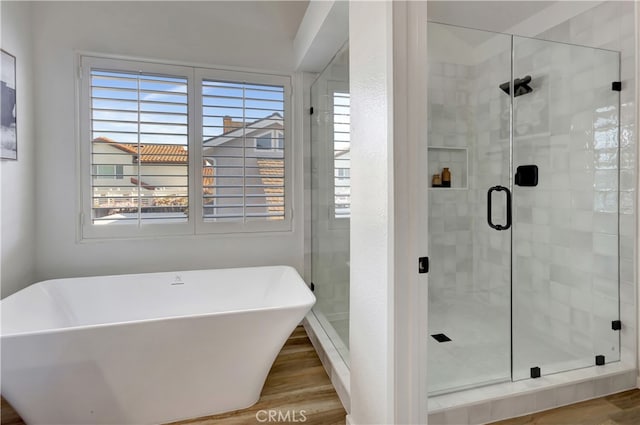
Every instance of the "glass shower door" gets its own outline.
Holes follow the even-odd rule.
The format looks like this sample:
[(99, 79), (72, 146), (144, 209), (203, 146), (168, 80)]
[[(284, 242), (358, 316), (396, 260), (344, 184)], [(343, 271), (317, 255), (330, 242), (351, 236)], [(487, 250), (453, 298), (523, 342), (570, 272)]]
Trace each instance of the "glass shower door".
[(514, 184), (513, 197), (513, 324), (513, 379), (517, 380), (595, 365), (597, 361), (611, 362), (619, 360), (619, 332), (612, 329), (612, 321), (619, 320), (618, 271), (618, 134), (619, 92), (612, 89), (612, 82), (619, 81), (619, 54), (615, 52), (514, 36), (513, 161)]
[(350, 259), (349, 249), (350, 207), (350, 111), (348, 46), (345, 44), (311, 86), (311, 102), (313, 109), (311, 119), (311, 280), (315, 287), (316, 303), (312, 310), (345, 363), (349, 365), (349, 287)]
[(433, 23), (428, 23), (428, 138), (429, 202), (429, 240), (428, 373), (429, 391), (432, 395), (511, 379), (510, 340), (510, 254), (511, 230), (508, 226), (507, 199), (511, 171), (510, 162), (510, 99), (497, 87), (511, 79), (511, 36)]

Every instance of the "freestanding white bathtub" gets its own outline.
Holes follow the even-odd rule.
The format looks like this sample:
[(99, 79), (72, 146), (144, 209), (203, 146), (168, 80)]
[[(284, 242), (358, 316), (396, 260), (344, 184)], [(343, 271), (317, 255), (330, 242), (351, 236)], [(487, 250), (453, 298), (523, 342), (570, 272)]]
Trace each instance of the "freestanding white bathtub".
[(127, 275), (51, 280), (32, 285), (2, 300), (1, 371), (1, 393), (28, 424), (133, 424), (162, 423), (214, 414), (248, 407), (257, 401), (272, 363), (290, 334), (315, 302), (315, 298), (293, 267), (267, 267)]

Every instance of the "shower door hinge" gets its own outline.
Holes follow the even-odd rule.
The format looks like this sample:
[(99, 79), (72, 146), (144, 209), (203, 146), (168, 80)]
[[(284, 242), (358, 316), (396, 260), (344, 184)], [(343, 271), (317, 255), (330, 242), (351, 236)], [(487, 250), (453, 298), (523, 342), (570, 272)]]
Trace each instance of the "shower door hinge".
[(429, 269), (429, 258), (427, 257), (420, 257), (419, 260), (419, 267), (418, 271), (420, 274), (427, 273), (428, 273)]
[(540, 378), (541, 376), (541, 371), (540, 367), (536, 367), (538, 366), (530, 368), (530, 377), (535, 379), (536, 378)]
[(603, 355), (596, 355), (595, 358), (595, 363), (598, 367), (599, 366), (605, 365), (605, 356)]
[(314, 111), (314, 108), (312, 107), (311, 106), (309, 111), (310, 115), (313, 115)]
[(622, 325), (620, 320), (616, 320), (612, 321), (612, 330), (619, 331), (617, 330), (621, 330)]
[(622, 88), (621, 81), (614, 81), (616, 82), (612, 82), (612, 90), (620, 92)]

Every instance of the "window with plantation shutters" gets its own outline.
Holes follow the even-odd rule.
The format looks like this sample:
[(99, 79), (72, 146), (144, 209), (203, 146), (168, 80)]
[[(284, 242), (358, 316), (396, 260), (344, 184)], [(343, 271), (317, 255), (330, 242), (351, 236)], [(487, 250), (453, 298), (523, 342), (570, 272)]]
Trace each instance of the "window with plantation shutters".
[(202, 151), (208, 179), (203, 186), (203, 217), (207, 222), (239, 222), (273, 220), (283, 220), (285, 216), (285, 166), (284, 86), (202, 79), (202, 101), (203, 131)]
[(178, 222), (187, 220), (189, 204), (188, 191), (188, 99), (186, 78), (164, 75), (116, 71), (105, 69), (94, 69), (90, 71), (91, 103), (91, 194), (91, 219), (93, 224), (100, 225), (133, 224), (138, 226), (146, 222)]
[(218, 233), (291, 231), (289, 125), (291, 90), (289, 76), (222, 70), (81, 55), (79, 59), (80, 179), (82, 208), (79, 214), (83, 238), (137, 237)]

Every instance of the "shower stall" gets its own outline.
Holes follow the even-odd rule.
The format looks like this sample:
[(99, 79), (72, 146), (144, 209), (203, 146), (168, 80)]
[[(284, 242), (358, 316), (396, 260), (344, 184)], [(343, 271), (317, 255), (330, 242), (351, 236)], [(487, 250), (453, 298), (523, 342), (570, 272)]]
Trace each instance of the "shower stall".
[(620, 151), (619, 136), (620, 88), (620, 52), (482, 31), (436, 23), (428, 23), (428, 122), (429, 228), (428, 384), (430, 396), (495, 383), (522, 380), (620, 360), (619, 265), (619, 208)]
[(311, 85), (311, 218), (311, 280), (317, 300), (313, 312), (321, 326), (345, 364), (349, 365), (349, 264), (350, 196), (350, 110), (348, 46), (344, 45)]

